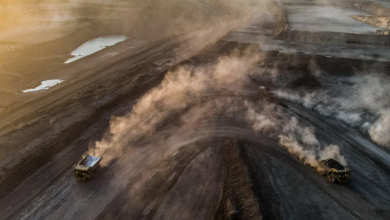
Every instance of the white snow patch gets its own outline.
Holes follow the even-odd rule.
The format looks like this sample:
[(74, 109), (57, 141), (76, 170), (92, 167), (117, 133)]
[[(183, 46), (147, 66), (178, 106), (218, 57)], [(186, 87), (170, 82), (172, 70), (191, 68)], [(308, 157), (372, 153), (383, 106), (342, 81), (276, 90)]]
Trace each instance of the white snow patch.
[(43, 81), (42, 80), (41, 85), (38, 86), (38, 87), (31, 89), (27, 89), (22, 91), (23, 93), (36, 92), (34, 91), (46, 90), (64, 81), (59, 79), (55, 79), (53, 80), (49, 80)]
[(112, 46), (127, 39), (126, 36), (103, 36), (105, 37), (101, 37), (94, 39), (93, 39), (83, 44), (73, 51), (71, 54), (73, 57), (64, 62), (65, 63), (67, 64), (75, 61), (104, 49), (107, 47)]

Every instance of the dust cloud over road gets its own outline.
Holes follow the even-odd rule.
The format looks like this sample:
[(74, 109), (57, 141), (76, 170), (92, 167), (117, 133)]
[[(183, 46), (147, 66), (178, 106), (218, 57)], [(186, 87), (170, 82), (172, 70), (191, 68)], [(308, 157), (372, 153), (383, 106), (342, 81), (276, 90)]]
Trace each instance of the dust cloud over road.
[(366, 72), (355, 71), (357, 72), (351, 76), (345, 77), (329, 77), (324, 83), (326, 88), (315, 91), (311, 91), (305, 94), (296, 92), (280, 91), (278, 96), (301, 103), (306, 107), (314, 110), (326, 116), (331, 116), (341, 120), (359, 129), (363, 132), (368, 134), (375, 142), (384, 147), (389, 147), (390, 141), (388, 134), (390, 130), (389, 117), (390, 117), (389, 104), (385, 97), (389, 96), (389, 77), (381, 73), (377, 74), (375, 69), (371, 69)]
[(240, 22), (244, 13), (251, 12), (243, 7), (234, 7), (238, 5), (228, 1), (190, 1), (170, 0), (166, 1), (116, 0), (111, 1), (91, 0), (54, 0), (36, 1), (22, 0), (20, 1), (7, 1), (0, 6), (0, 15), (3, 21), (0, 27), (2, 31), (0, 39), (6, 41), (28, 44), (53, 40), (69, 34), (75, 31), (81, 31), (81, 28), (88, 28), (92, 25), (96, 32), (113, 32), (125, 34), (145, 40), (151, 41), (155, 41), (163, 38), (169, 36), (186, 33), (197, 30), (219, 29), (231, 22)]
[[(390, 60), (385, 52), (387, 43), (380, 41), (387, 36), (366, 32), (377, 29), (346, 16), (345, 12), (358, 14), (353, 2), (291, 1), (149, 0), (57, 0), (35, 1), (31, 0), (1, 1), (0, 16), (4, 22), (0, 24), (0, 77), (4, 78), (0, 92), (0, 114), (3, 119), (0, 124), (0, 210), (4, 210), (0, 219), (387, 219), (390, 214), (390, 155), (389, 76)], [(68, 64), (64, 64), (74, 49), (92, 39), (114, 35), (126, 36), (126, 40)], [(330, 182), (322, 174), (317, 160), (335, 159), (352, 170), (350, 181), (343, 184)], [(85, 155), (104, 157), (98, 169), (88, 181), (77, 181), (72, 166)], [(57, 78), (62, 82), (44, 91), (22, 93), (25, 88), (35, 88), (40, 82)], [(310, 13), (316, 26), (303, 30), (296, 27), (302, 13)], [(328, 11), (338, 13), (340, 20), (322, 27), (321, 18), (327, 18)], [(360, 35), (356, 36), (341, 28), (352, 24)], [(327, 12), (316, 16), (317, 11)]]

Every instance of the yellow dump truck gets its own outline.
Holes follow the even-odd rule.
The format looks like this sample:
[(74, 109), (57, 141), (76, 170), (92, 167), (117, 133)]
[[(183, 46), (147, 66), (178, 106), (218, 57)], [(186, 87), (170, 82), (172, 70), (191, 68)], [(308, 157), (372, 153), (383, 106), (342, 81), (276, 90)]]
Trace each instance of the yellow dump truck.
[(87, 155), (86, 157), (77, 163), (73, 166), (75, 174), (75, 178), (78, 180), (82, 180), (84, 181), (88, 180), (99, 165), (99, 164), (102, 159), (102, 157), (99, 157)]
[(327, 159), (325, 160), (320, 160), (318, 163), (321, 170), (321, 174), (325, 175), (329, 181), (334, 182), (338, 182), (342, 183), (347, 182), (350, 178), (350, 168), (346, 167), (342, 165), (337, 161), (333, 159)]

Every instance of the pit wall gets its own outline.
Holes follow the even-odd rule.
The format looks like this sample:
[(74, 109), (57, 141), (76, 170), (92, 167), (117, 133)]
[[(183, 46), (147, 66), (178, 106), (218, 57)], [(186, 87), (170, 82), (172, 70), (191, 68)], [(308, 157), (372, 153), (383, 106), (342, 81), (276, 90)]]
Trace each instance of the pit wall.
[(361, 10), (373, 15), (378, 16), (390, 16), (390, 8), (388, 8), (379, 3), (371, 1), (366, 1), (354, 0), (352, 1), (348, 1), (348, 5), (349, 5), (352, 7), (358, 8)]
[[(379, 3), (370, 1), (365, 1), (355, 0), (347, 3), (346, 7), (357, 8), (368, 13), (374, 15), (372, 16), (366, 16), (352, 15), (351, 17), (361, 22), (363, 22), (377, 28), (385, 29), (389, 30), (390, 28), (390, 8), (388, 8)], [(379, 32), (388, 33), (388, 31), (384, 30), (386, 31), (377, 31)]]
[(285, 30), (274, 38), (277, 39), (286, 41), (299, 42), (317, 43), (324, 44), (354, 44), (361, 45), (382, 46), (390, 46), (390, 35), (370, 34), (370, 35), (336, 32), (313, 32), (294, 30)]
[[(390, 46), (390, 36), (388, 31), (379, 30), (374, 33), (370, 34), (360, 34), (337, 32), (330, 32), (326, 31), (322, 32), (314, 32), (295, 30), (290, 30), (287, 17), (287, 12), (282, 6), (278, 4), (274, 9), (277, 16), (277, 23), (274, 36), (274, 39), (287, 41), (292, 42), (304, 42), (308, 43), (329, 44), (337, 44), (342, 45), (349, 44), (377, 46)], [(341, 5), (340, 3), (335, 4), (341, 7), (357, 7), (356, 3), (363, 8), (361, 10), (367, 11), (369, 10), (373, 13), (379, 14), (383, 14), (388, 13), (387, 8), (377, 3), (373, 2), (359, 1), (354, 0), (345, 2)]]
[[(361, 22), (363, 22), (374, 27), (390, 30), (390, 17), (376, 16), (367, 16), (355, 15), (351, 15), (350, 17)], [(379, 31), (378, 32), (379, 34)]]

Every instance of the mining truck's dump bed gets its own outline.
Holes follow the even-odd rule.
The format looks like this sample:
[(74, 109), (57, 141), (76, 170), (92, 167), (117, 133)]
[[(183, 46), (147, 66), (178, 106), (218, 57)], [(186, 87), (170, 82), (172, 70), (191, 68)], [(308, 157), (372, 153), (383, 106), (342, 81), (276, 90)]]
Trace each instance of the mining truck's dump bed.
[(87, 158), (80, 164), (82, 165), (90, 167), (92, 167), (97, 163), (98, 163), (101, 158), (100, 157), (92, 156), (88, 155)]

